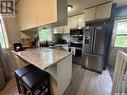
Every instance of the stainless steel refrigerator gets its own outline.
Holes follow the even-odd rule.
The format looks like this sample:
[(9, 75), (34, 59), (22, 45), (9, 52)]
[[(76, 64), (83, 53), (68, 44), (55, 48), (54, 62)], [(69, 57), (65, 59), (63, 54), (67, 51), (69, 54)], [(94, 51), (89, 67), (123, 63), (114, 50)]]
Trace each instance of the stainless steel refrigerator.
[(107, 28), (107, 23), (103, 21), (104, 22), (90, 23), (86, 24), (85, 30), (84, 31), (83, 46), (83, 56), (82, 54), (83, 60), (83, 68), (94, 71), (100, 73), (103, 71), (104, 61), (105, 44), (106, 40)]

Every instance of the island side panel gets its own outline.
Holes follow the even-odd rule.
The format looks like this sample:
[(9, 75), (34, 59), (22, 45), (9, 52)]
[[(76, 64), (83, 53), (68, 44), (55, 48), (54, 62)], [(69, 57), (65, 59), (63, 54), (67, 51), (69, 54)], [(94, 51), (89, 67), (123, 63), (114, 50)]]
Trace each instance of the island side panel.
[(72, 55), (69, 56), (60, 61), (57, 65), (57, 83), (58, 91), (58, 95), (63, 95), (65, 91), (69, 85), (71, 81), (72, 75)]
[(21, 68), (25, 66), (29, 65), (29, 63), (22, 59), (18, 56), (14, 54), (13, 55), (14, 61), (13, 65), (14, 69), (15, 70), (19, 68)]
[(58, 95), (58, 91), (57, 82), (57, 64), (52, 66), (51, 66), (45, 69), (45, 71), (49, 73), (50, 75), (50, 83), (51, 95)]

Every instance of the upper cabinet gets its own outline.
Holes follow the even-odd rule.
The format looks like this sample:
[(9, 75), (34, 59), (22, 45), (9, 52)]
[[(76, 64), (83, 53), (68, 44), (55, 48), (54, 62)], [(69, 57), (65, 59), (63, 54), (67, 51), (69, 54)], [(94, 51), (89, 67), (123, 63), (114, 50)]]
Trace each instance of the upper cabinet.
[(59, 26), (61, 27), (57, 27), (53, 29), (54, 34), (61, 34), (70, 33), (70, 28), (67, 26)]
[(55, 0), (36, 0), (36, 4), (37, 14), (37, 20), (38, 26), (45, 25), (49, 23), (57, 22), (57, 1)]
[(69, 17), (68, 20), (68, 25), (70, 29), (73, 28), (77, 28), (78, 26), (77, 25), (78, 17), (76, 16), (72, 16), (74, 17)]
[(96, 7), (91, 8), (87, 9), (84, 11), (85, 17), (85, 22), (88, 21), (96, 20), (95, 19), (96, 11)]
[(111, 11), (112, 3), (110, 2), (111, 3), (102, 4), (104, 5), (97, 6), (96, 19), (99, 19), (110, 18)]
[(18, 15), (19, 25), (21, 31), (37, 27), (42, 26), (57, 26), (66, 25), (67, 23), (67, 0), (19, 0), (19, 2), (17, 6), (18, 11)]
[(18, 18), (19, 26), (20, 30), (30, 29), (31, 28), (36, 27), (37, 23), (36, 15), (35, 10), (36, 12), (35, 4), (35, 0), (19, 0), (18, 9)]
[(85, 26), (85, 20), (84, 22), (85, 17), (84, 14), (81, 14), (76, 16), (70, 17), (68, 19), (68, 26), (70, 29), (73, 28), (81, 28)]
[(85, 23), (84, 18), (85, 18), (84, 14), (81, 14), (76, 16), (70, 17), (68, 18), (68, 22), (67, 26), (58, 27), (54, 28), (54, 34), (59, 34), (66, 33), (70, 33), (70, 29), (75, 28), (81, 28), (85, 27)]
[(78, 16), (78, 21), (77, 19), (78, 28), (79, 28), (85, 27), (85, 15), (83, 14), (79, 15)]
[(105, 19), (110, 18), (111, 10), (112, 6), (112, 2), (107, 2), (109, 3), (102, 4), (92, 8), (85, 9), (84, 13), (85, 15), (85, 22), (99, 19)]

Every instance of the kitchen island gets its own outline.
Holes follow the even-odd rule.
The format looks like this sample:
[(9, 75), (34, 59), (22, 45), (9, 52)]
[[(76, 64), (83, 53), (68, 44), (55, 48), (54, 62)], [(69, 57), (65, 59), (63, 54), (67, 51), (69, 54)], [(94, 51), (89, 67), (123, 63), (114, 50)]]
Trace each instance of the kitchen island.
[(72, 77), (72, 54), (63, 50), (57, 50), (46, 48), (42, 48), (44, 49), (31, 49), (24, 51), (16, 52), (12, 51), (12, 54), (13, 52), (15, 58), (16, 58), (17, 61), (18, 59), (17, 64), (21, 63), (20, 64), (20, 67), (18, 64), (18, 68), (23, 67), (22, 63), (23, 64), (31, 64), (39, 68), (39, 69), (47, 71), (49, 74), (50, 72), (51, 78), (51, 91), (52, 95), (63, 95), (63, 94), (69, 85)]

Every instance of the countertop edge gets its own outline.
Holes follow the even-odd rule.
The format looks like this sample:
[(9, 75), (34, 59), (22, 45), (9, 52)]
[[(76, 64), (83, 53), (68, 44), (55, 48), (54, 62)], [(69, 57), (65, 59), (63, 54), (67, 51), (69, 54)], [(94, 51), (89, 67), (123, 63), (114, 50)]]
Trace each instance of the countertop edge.
[(27, 60), (26, 60), (21, 56), (16, 53), (20, 53), (21, 52), (16, 52), (13, 50), (11, 50), (12, 53), (16, 55), (23, 60), (37, 67), (41, 69), (42, 70), (46, 69), (51, 66), (55, 65), (62, 60), (71, 55), (73, 54), (69, 52), (66, 56), (54, 62), (48, 66), (46, 66), (43, 68), (36, 64), (36, 66), (35, 63), (32, 63)]

